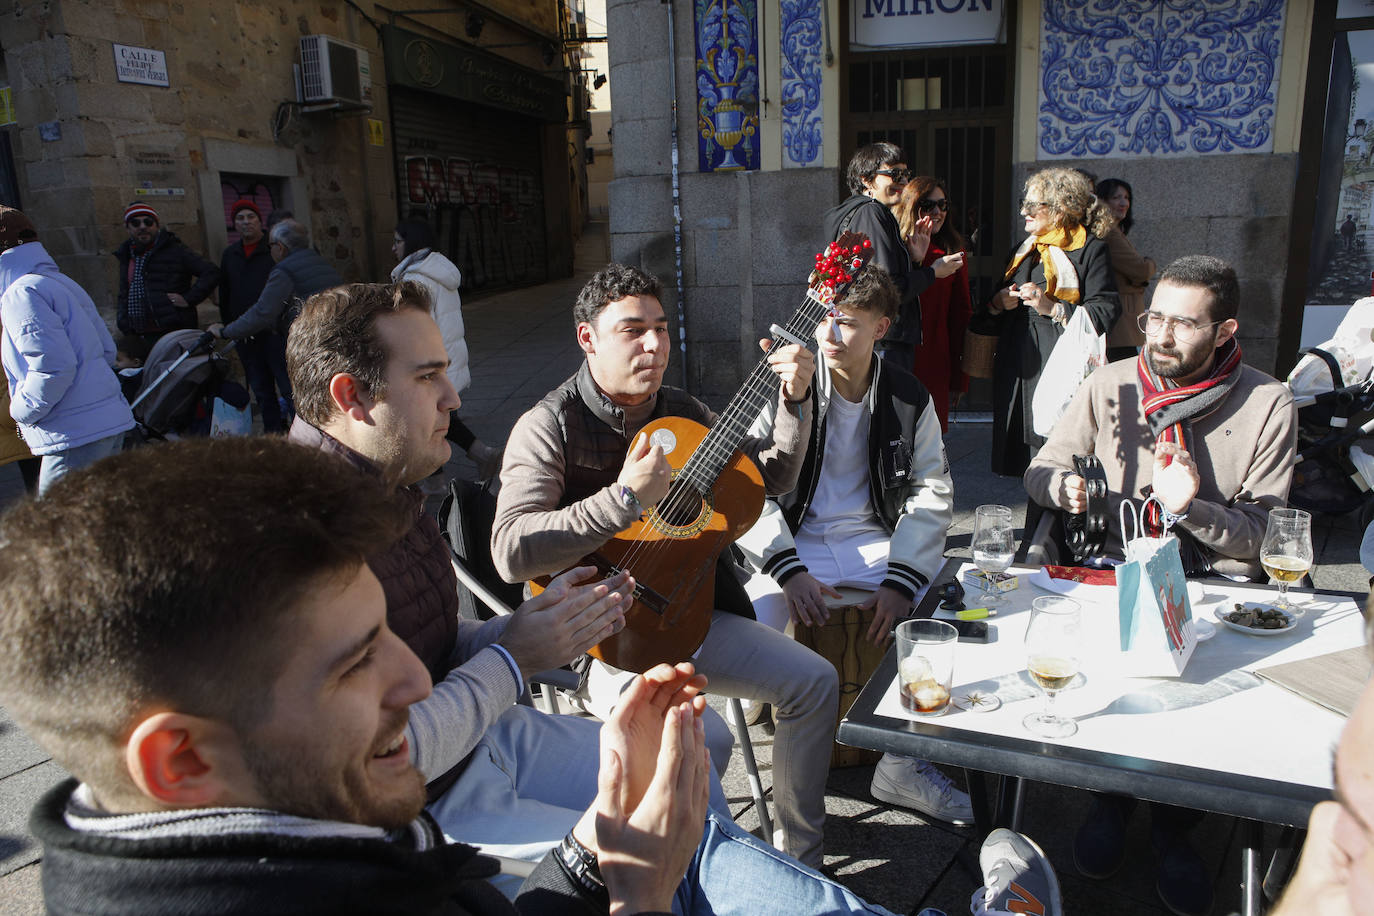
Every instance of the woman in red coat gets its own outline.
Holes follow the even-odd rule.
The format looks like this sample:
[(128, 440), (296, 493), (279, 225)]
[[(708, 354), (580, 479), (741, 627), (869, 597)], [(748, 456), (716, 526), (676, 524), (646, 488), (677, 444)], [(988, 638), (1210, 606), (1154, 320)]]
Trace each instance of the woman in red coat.
[[(912, 371), (930, 392), (943, 430), (948, 432), (948, 413), (960, 394), (967, 391), (969, 379), (961, 367), (964, 338), (971, 311), (968, 270), (963, 260), (943, 260), (945, 256), (966, 252), (966, 242), (948, 219), (948, 199), (941, 182), (931, 176), (919, 176), (910, 180), (903, 191), (896, 213), (903, 237), (930, 241), (920, 266), (935, 266), (936, 280), (921, 296), (922, 343), (915, 345)], [(947, 267), (942, 276), (942, 268), (956, 263), (958, 268)]]

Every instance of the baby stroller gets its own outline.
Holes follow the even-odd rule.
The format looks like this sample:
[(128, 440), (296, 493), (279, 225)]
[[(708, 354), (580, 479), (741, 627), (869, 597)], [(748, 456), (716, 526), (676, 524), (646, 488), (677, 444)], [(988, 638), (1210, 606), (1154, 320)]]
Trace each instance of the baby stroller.
[(219, 398), (241, 410), (248, 406), (249, 396), (244, 387), (228, 380), (229, 368), (227, 357), (233, 343), (218, 352), (213, 349), (215, 338), (208, 332), (188, 329), (168, 333), (157, 341), (141, 369), (125, 370), (120, 373), (125, 395), (129, 400), (137, 424), (130, 438), (131, 444), (141, 444), (151, 440), (210, 435), (215, 398)]
[(1295, 397), (1299, 421), (1298, 460), (1289, 497), (1289, 504), (1317, 513), (1335, 516), (1357, 511), (1361, 530), (1374, 518), (1374, 400), (1374, 297), (1358, 300), (1345, 315), (1331, 339), (1306, 351), (1286, 380)]

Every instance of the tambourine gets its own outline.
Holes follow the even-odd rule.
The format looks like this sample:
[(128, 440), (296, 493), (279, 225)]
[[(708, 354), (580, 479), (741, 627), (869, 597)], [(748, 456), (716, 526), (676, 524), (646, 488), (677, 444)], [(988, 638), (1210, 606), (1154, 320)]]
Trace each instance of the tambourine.
[(1100, 555), (1104, 546), (1108, 528), (1107, 483), (1104, 467), (1095, 455), (1077, 456), (1073, 458), (1075, 471), (1086, 483), (1087, 503), (1085, 512), (1077, 514), (1065, 513), (1066, 540), (1075, 564), (1081, 564), (1089, 558)]

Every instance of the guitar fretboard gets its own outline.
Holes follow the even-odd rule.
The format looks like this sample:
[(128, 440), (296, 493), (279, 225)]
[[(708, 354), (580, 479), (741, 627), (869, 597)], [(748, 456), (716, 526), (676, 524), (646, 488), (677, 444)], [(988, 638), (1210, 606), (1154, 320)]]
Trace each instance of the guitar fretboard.
[[(666, 501), (671, 502), (681, 487), (689, 487), (695, 491), (694, 497), (710, 492), (720, 474), (746, 437), (751, 427), (766, 405), (778, 399), (779, 379), (770, 367), (765, 354), (757, 363), (695, 452), (682, 468)], [(831, 307), (819, 298), (815, 290), (808, 289), (805, 299), (784, 328), (793, 337), (810, 343), (818, 325)], [(773, 347), (784, 346), (794, 342), (779, 334), (771, 339)]]

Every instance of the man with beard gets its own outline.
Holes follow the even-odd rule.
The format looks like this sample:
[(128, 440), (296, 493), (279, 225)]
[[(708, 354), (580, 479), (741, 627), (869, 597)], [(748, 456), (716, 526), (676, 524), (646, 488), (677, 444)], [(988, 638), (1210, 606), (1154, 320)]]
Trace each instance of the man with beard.
[(156, 341), (169, 331), (195, 328), (198, 323), (196, 306), (210, 295), (219, 281), (219, 269), (207, 259), (189, 248), (171, 231), (161, 227), (158, 213), (147, 204), (135, 200), (124, 211), (124, 222), (130, 237), (113, 253), (121, 266), (116, 325), (125, 337), (120, 343), (122, 349), (142, 360)]
[[(1263, 575), (1258, 558), (1269, 509), (1285, 506), (1296, 454), (1296, 413), (1289, 390), (1270, 376), (1243, 364), (1237, 338), (1239, 293), (1235, 270), (1218, 258), (1196, 255), (1177, 259), (1162, 273), (1149, 310), (1138, 318), (1147, 340), (1139, 358), (1105, 365), (1086, 380), (1023, 478), (1029, 497), (1042, 506), (1080, 513), (1086, 509), (1086, 485), (1074, 469), (1074, 455), (1094, 455), (1103, 463), (1109, 492), (1109, 520), (1116, 520), (1121, 499), (1139, 502), (1152, 493), (1164, 508), (1150, 519), (1190, 536), (1217, 572), (1256, 579)], [(1120, 558), (1123, 550), (1119, 525), (1109, 524), (1105, 555)]]
[[(1107, 364), (1086, 380), (1023, 477), (1028, 496), (1042, 506), (1082, 513), (1087, 504), (1085, 480), (1074, 471), (1074, 455), (1095, 455), (1103, 464), (1108, 488), (1108, 536), (1104, 554), (1123, 557), (1122, 533), (1116, 520), (1121, 500), (1128, 498), (1137, 504), (1152, 494), (1163, 508), (1151, 504), (1146, 523), (1156, 535), (1162, 525), (1192, 544), (1217, 573), (1256, 579), (1263, 573), (1258, 558), (1270, 508), (1285, 506), (1296, 455), (1296, 411), (1289, 390), (1270, 376), (1243, 364), (1237, 339), (1239, 293), (1235, 270), (1218, 258), (1196, 255), (1176, 259), (1161, 275), (1150, 309), (1138, 317), (1147, 341), (1139, 358)], [(1186, 837), (1201, 813), (1152, 804), (1152, 838), (1158, 872), (1157, 891), (1172, 913), (1206, 913), (1213, 903), (1211, 874)], [(1099, 794), (1074, 841), (1074, 862), (1081, 874), (1099, 880), (1113, 875), (1125, 860), (1125, 826), (1136, 800)]]

